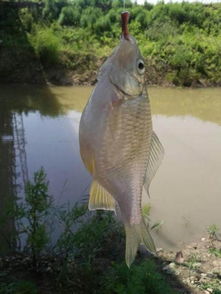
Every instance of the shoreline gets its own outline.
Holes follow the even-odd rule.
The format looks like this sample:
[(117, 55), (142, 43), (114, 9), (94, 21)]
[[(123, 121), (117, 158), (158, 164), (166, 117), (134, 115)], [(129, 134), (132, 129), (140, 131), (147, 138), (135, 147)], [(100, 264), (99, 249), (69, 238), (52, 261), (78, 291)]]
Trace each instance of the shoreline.
[[(157, 269), (164, 277), (174, 290), (181, 294), (203, 294), (220, 293), (221, 289), (221, 241), (209, 235), (202, 237), (197, 241), (184, 246), (180, 252), (158, 249), (157, 257), (151, 257), (147, 254), (142, 254), (138, 259), (144, 261), (146, 256), (146, 260), (152, 260), (157, 264)], [(3, 273), (6, 271), (9, 276), (17, 276), (18, 274), (17, 270), (22, 268), (24, 272), (23, 274), (29, 276), (31, 271), (33, 280), (38, 280), (38, 276), (42, 274), (48, 276), (49, 279), (48, 286), (52, 292), (53, 288), (53, 279), (57, 274), (58, 269), (57, 267), (61, 261), (59, 260), (59, 256), (42, 256), (40, 263), (41, 265), (37, 274), (33, 274), (33, 271), (30, 257), (21, 254), (7, 256), (5, 257), (0, 257), (0, 268)], [(104, 262), (110, 267), (111, 265), (108, 260), (98, 259), (96, 263), (98, 267), (102, 267)], [(39, 280), (37, 284), (41, 288), (45, 281), (41, 281)], [(218, 254), (218, 257), (214, 252)]]
[[(56, 86), (80, 86), (85, 87), (83, 86), (89, 87), (93, 86), (97, 83), (96, 74), (91, 76), (89, 79), (88, 74), (84, 75), (80, 75), (72, 72), (70, 71), (71, 72), (66, 72), (65, 78), (62, 73), (58, 72), (53, 72), (55, 73), (50, 72), (50, 78), (42, 82), (38, 82), (38, 78), (37, 81), (22, 80), (18, 81), (9, 80), (1, 81), (0, 85), (24, 85), (43, 86), (47, 86), (51, 87)], [(152, 83), (151, 81), (147, 81), (146, 84), (147, 87), (158, 88), (191, 89), (195, 89), (216, 88), (220, 88), (221, 84), (201, 83), (193, 83), (193, 84), (189, 86), (175, 85), (166, 81), (164, 81), (160, 83)]]
[[(36, 56), (32, 54), (23, 54), (20, 56), (13, 56), (8, 52), (2, 51), (6, 52), (4, 62), (0, 63), (0, 78), (1, 84), (22, 84), (66, 86), (93, 86), (97, 80), (97, 76), (101, 66), (105, 61), (107, 57), (100, 57), (89, 54), (84, 55), (77, 54), (70, 56), (64, 52), (61, 53), (60, 64), (52, 64), (50, 65), (42, 61)], [(221, 81), (214, 82), (202, 76), (203, 77), (194, 78), (188, 75), (182, 80), (178, 78), (175, 70), (165, 65), (161, 65), (146, 57), (145, 61), (146, 67), (145, 78), (147, 86), (155, 87), (192, 88), (212, 88), (221, 87)]]

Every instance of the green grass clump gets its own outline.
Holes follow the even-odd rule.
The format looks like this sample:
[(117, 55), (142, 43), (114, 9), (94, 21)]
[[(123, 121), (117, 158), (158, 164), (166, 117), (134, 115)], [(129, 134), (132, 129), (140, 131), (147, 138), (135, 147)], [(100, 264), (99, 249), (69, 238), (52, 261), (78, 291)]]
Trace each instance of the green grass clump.
[(200, 288), (203, 290), (207, 290), (208, 288), (212, 289), (212, 293), (215, 294), (221, 294), (221, 286), (218, 279), (217, 280), (210, 282), (203, 283)]
[(136, 265), (132, 265), (129, 270), (125, 263), (119, 264), (114, 264), (112, 268), (105, 274), (104, 281), (103, 292), (98, 293), (115, 294), (132, 294), (136, 293), (143, 294), (149, 293), (147, 294), (175, 294), (175, 293), (168, 284), (165, 279), (157, 270), (156, 264), (152, 260), (148, 260)]
[(211, 248), (210, 247), (209, 252), (215, 256), (216, 257), (221, 258), (221, 249), (215, 248)]

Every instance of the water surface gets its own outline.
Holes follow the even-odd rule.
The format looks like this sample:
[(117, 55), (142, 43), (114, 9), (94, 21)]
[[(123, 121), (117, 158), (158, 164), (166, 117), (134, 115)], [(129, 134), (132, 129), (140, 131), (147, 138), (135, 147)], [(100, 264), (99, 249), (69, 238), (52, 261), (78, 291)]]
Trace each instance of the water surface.
[[(152, 223), (163, 221), (163, 225), (155, 235), (157, 246), (166, 248), (179, 247), (184, 243), (196, 240), (206, 232), (208, 225), (215, 224), (221, 227), (221, 182), (220, 178), (221, 158), (221, 89), (180, 89), (150, 88), (149, 92), (152, 108), (154, 128), (165, 148), (165, 157), (159, 170), (151, 185), (151, 217)], [(7, 201), (12, 196), (15, 185), (20, 184), (20, 195), (25, 180), (32, 177), (33, 173), (41, 167), (45, 168), (50, 184), (50, 192), (53, 196), (57, 204), (80, 201), (85, 198), (91, 179), (84, 167), (79, 154), (78, 135), (79, 119), (84, 106), (92, 89), (88, 87), (61, 87), (41, 88), (34, 86), (6, 86), (0, 85), (0, 214), (2, 214)], [(12, 223), (7, 225), (13, 227)]]

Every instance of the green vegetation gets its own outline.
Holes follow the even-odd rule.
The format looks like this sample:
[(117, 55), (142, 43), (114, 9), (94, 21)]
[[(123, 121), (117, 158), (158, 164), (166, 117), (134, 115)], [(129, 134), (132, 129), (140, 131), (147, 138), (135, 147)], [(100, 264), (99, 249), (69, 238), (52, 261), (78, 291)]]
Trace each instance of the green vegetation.
[(212, 289), (212, 293), (217, 294), (221, 294), (221, 286), (219, 281), (218, 280), (216, 281), (207, 283), (203, 283), (203, 286), (202, 284), (201, 289), (206, 290), (209, 288), (210, 289)]
[(219, 227), (215, 224), (213, 224), (209, 226), (207, 230), (209, 235), (209, 238), (212, 240), (216, 240), (218, 239), (217, 235), (219, 232)]
[(209, 235), (210, 243), (209, 253), (210, 253), (216, 257), (219, 258), (221, 258), (221, 248), (217, 248), (214, 246), (214, 242), (216, 241), (220, 241), (219, 236), (217, 235), (221, 235), (219, 233), (220, 229), (219, 228), (216, 224), (213, 224), (209, 226), (207, 230)]
[[(33, 180), (27, 183), (23, 201), (19, 199), (14, 206), (7, 210), (7, 217), (12, 219), (16, 223), (17, 229), (15, 247), (11, 249), (13, 254), (0, 258), (0, 294), (43, 294), (58, 293), (101, 294), (105, 293), (116, 294), (136, 293), (145, 294), (175, 294), (159, 270), (155, 259), (150, 257), (147, 259), (138, 257), (129, 270), (124, 261), (124, 234), (121, 226), (110, 212), (99, 211), (90, 213), (85, 204), (81, 205), (56, 207), (48, 193), (48, 184), (44, 170), (40, 170), (34, 174)], [(49, 220), (53, 220), (55, 227), (59, 224), (61, 229), (60, 234), (56, 240), (53, 239), (49, 229), (50, 225)]]
[[(47, 230), (46, 225), (46, 218), (49, 213), (49, 209), (51, 206), (51, 199), (48, 193), (48, 184), (46, 181), (46, 175), (43, 169), (38, 170), (40, 171), (34, 174), (34, 178), (33, 182), (27, 182), (25, 190), (25, 202), (17, 205), (17, 208), (19, 212), (17, 216), (17, 221), (20, 227), (18, 233), (26, 234), (27, 240), (26, 249), (30, 251), (33, 264), (34, 267), (37, 267), (37, 262), (39, 258), (41, 253), (44, 249), (48, 242)], [(24, 223), (24, 217), (28, 221)]]
[(144, 261), (138, 265), (134, 265), (130, 271), (125, 264), (118, 264), (114, 265), (112, 269), (108, 272), (104, 279), (104, 286), (105, 292), (101, 293), (114, 294), (132, 294), (136, 293), (145, 294), (147, 293), (162, 294), (166, 293), (169, 294), (175, 293), (168, 285), (162, 275), (157, 272), (156, 264), (152, 261)]
[(197, 269), (200, 265), (201, 260), (200, 260), (199, 256), (198, 256), (195, 254), (191, 254), (186, 262), (186, 266), (191, 270), (193, 270)]
[[(136, 37), (147, 64), (147, 77), (150, 84), (172, 84), (180, 86), (211, 86), (221, 85), (221, 4), (186, 3), (188, 2), (165, 4), (161, 2), (154, 6), (146, 2), (143, 6), (132, 4), (130, 0), (126, 0), (126, 9), (131, 13), (130, 32)], [(27, 42), (21, 42), (22, 34), (13, 34), (11, 29), (6, 34), (0, 31), (1, 46), (10, 51), (11, 46), (23, 47), (23, 55), (26, 52), (24, 48), (25, 44), (32, 47), (36, 55), (40, 60), (45, 72), (50, 68), (63, 69), (85, 77), (89, 82), (93, 82), (95, 78), (95, 72), (103, 60), (107, 57), (118, 42), (120, 34), (120, 14), (123, 9), (123, 0), (75, 0), (71, 1), (45, 0), (44, 7), (36, 9), (19, 8), (17, 17), (22, 23), (22, 30)], [(16, 19), (9, 16), (2, 19), (7, 23)], [(0, 75), (4, 66), (0, 64)]]
[(219, 258), (221, 258), (221, 248), (217, 249), (219, 248), (209, 248), (209, 252), (215, 256)]

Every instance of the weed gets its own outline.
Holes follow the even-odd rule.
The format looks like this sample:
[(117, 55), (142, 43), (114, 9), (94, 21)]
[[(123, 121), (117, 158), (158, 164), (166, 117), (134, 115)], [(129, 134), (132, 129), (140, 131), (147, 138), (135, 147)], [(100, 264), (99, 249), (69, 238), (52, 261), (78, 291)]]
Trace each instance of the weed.
[(216, 240), (217, 238), (217, 234), (219, 231), (219, 227), (217, 225), (213, 224), (209, 226), (207, 230), (208, 231), (209, 237), (211, 240)]
[(57, 217), (63, 228), (63, 231), (59, 237), (57, 241), (56, 248), (57, 253), (60, 255), (64, 256), (64, 258), (71, 258), (75, 253), (75, 241), (76, 227), (84, 220), (87, 213), (87, 205), (82, 205), (76, 204), (72, 207), (69, 206), (58, 209)]
[(207, 290), (208, 288), (212, 289), (212, 293), (215, 294), (221, 294), (221, 285), (219, 280), (218, 279), (216, 280), (204, 283), (203, 282), (200, 288), (203, 290)]
[(197, 255), (198, 254), (193, 254), (191, 255), (190, 255), (186, 262), (186, 266), (188, 267), (190, 271), (192, 270), (196, 270), (200, 265), (201, 260), (199, 258)]
[(215, 248), (209, 248), (209, 252), (212, 254), (216, 257), (221, 258), (221, 249)]
[[(26, 183), (25, 190), (25, 196), (24, 201), (22, 200), (18, 201), (16, 205), (13, 209), (9, 211), (10, 215), (14, 217), (16, 221), (17, 227), (17, 243), (19, 244), (22, 239), (26, 240), (26, 244), (22, 247), (26, 252), (31, 253), (32, 262), (35, 269), (37, 268), (37, 261), (40, 255), (44, 251), (49, 239), (47, 228), (47, 217), (52, 206), (52, 199), (48, 192), (48, 183), (46, 180), (46, 175), (42, 167), (41, 169), (34, 174), (33, 182), (29, 181)], [(21, 246), (18, 245), (18, 249), (21, 250)]]
[(107, 272), (104, 278), (104, 285), (102, 289), (103, 292), (98, 293), (115, 294), (132, 294), (136, 293), (143, 294), (147, 293), (150, 294), (163, 294), (165, 293), (170, 294), (175, 293), (168, 285), (162, 275), (157, 272), (156, 266), (154, 262), (149, 260), (150, 261), (145, 261), (138, 265), (132, 265), (130, 270), (125, 264), (114, 264), (112, 268)]

